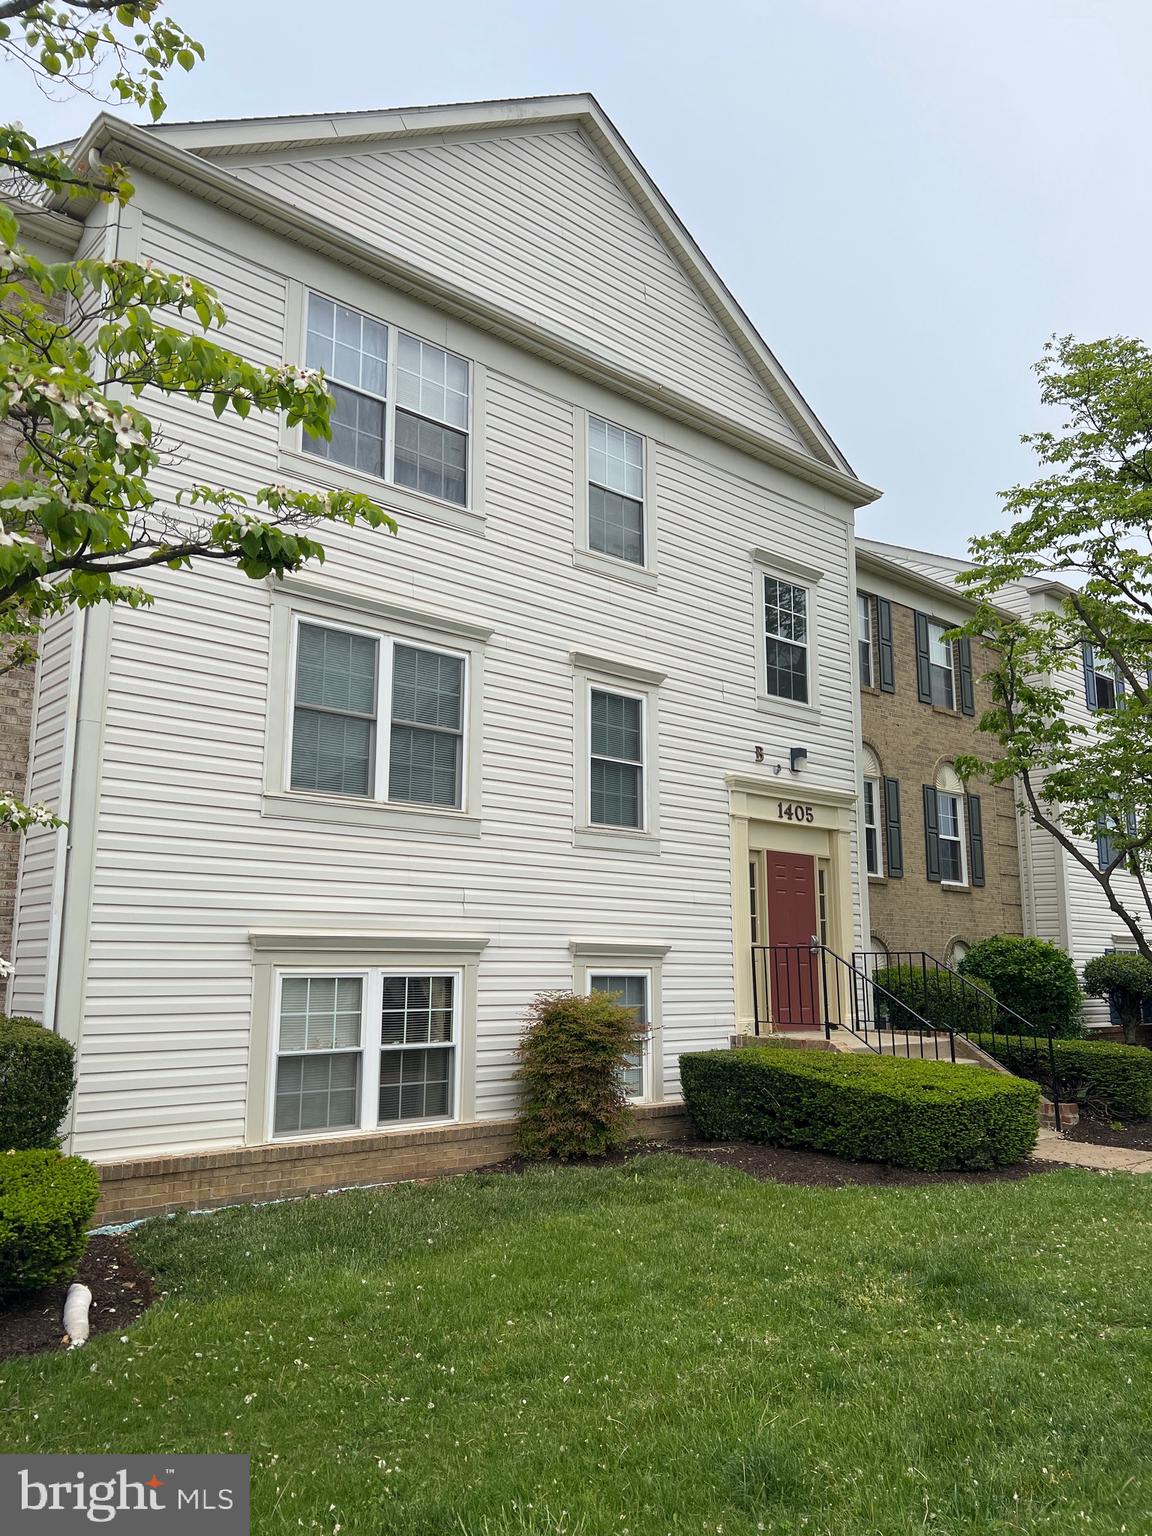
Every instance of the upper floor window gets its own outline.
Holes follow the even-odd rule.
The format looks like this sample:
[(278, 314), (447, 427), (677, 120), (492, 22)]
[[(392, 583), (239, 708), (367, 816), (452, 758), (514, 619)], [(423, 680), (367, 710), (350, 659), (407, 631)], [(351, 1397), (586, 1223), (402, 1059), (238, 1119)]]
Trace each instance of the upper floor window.
[(860, 683), (862, 687), (871, 688), (876, 686), (876, 672), (874, 650), (874, 629), (873, 618), (874, 600), (869, 593), (857, 593), (857, 639)]
[(979, 796), (966, 794), (964, 787), (952, 764), (941, 765), (934, 785), (925, 785), (923, 789), (927, 879), (945, 884), (982, 886), (985, 881), (985, 862), (981, 804)]
[(940, 878), (944, 883), (965, 884), (964, 833), (964, 813), (962, 796), (947, 790), (937, 790), (940, 861)]
[(642, 697), (592, 687), (589, 698), (590, 754), (589, 817), (590, 825), (643, 830), (646, 816), (644, 774), (645, 703)]
[(864, 768), (862, 816), (866, 873), (870, 876), (882, 877), (884, 873), (882, 830), (884, 788), (878, 762), (873, 752), (865, 745), (863, 749), (863, 764)]
[(466, 359), (315, 293), (308, 294), (306, 365), (323, 370), (333, 399), (330, 440), (303, 436), (305, 451), (445, 501), (465, 506), (468, 496), (470, 369)]
[(1100, 654), (1094, 646), (1086, 642), (1083, 646), (1083, 659), (1086, 701), (1091, 709), (1108, 710), (1115, 709), (1119, 698), (1123, 692), (1122, 676), (1114, 660), (1106, 654)]
[(289, 787), (297, 790), (407, 804), (457, 808), (461, 807), (465, 745), (466, 656), (458, 653), (409, 644), (388, 636), (301, 620), (296, 627)]
[(803, 703), (809, 703), (810, 685), (808, 590), (765, 573), (763, 577), (765, 625), (765, 690), (770, 695)]
[(637, 565), (645, 564), (645, 446), (644, 437), (591, 415), (588, 420), (588, 549)]
[(929, 620), (927, 627), (930, 664), (930, 682), (931, 702), (936, 706), (950, 710), (955, 710), (955, 688), (952, 644), (945, 638), (948, 629), (943, 625)]
[(1096, 818), (1096, 842), (1097, 864), (1100, 869), (1107, 870), (1123, 861), (1123, 850), (1135, 839), (1137, 831), (1137, 820), (1134, 812), (1126, 812), (1124, 819), (1124, 825), (1122, 830), (1118, 818), (1101, 811)]

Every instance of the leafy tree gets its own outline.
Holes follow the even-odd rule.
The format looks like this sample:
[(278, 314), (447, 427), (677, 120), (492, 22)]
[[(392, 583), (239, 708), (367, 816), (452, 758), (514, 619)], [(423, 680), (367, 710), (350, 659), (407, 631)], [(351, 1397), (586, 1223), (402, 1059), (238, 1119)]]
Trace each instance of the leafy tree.
[[(156, 566), (176, 571), (198, 562), (225, 563), (254, 579), (291, 572), (325, 555), (317, 535), (327, 523), (395, 530), (394, 521), (367, 496), (341, 491), (318, 493), (272, 484), (247, 497), (225, 484), (188, 484), (172, 499), (155, 488), (155, 472), (174, 462), (176, 444), (164, 440), (146, 410), (158, 396), (181, 396), (208, 403), (215, 414), (278, 413), (316, 437), (330, 437), (330, 399), (322, 374), (308, 368), (254, 366), (218, 339), (227, 317), (213, 290), (193, 276), (156, 270), (149, 262), (82, 260), (45, 263), (21, 243), (21, 218), (47, 200), (83, 197), (125, 202), (133, 191), (120, 168), (73, 162), (41, 147), (18, 125), (0, 126), (0, 171), (6, 194), (0, 213), (0, 426), (16, 446), (16, 475), (0, 484), (0, 672), (30, 662), (41, 623), (52, 614), (105, 601), (146, 607), (154, 597), (124, 578)], [(90, 0), (61, 4), (0, 0), (0, 55), (80, 91), (93, 91), (102, 80), (112, 99), (146, 109), (155, 120), (166, 108), (160, 86), (170, 68), (192, 69), (203, 48), (166, 17), (161, 0), (116, 4)], [(7, 794), (0, 797), (0, 827), (21, 829), (52, 816)]]
[(1089, 996), (1107, 998), (1114, 1009), (1121, 1025), (1125, 1042), (1130, 1045), (1139, 1044), (1138, 1033), (1143, 1020), (1146, 1005), (1152, 997), (1152, 964), (1141, 955), (1117, 952), (1097, 956), (1084, 966), (1085, 991)]
[[(998, 743), (1002, 756), (968, 756), (957, 764), (964, 776), (985, 775), (995, 784), (1017, 779), (1025, 811), (1092, 877), (1145, 960), (1152, 962), (1152, 487), (1152, 353), (1142, 341), (1120, 337), (1083, 342), (1067, 337), (1051, 341), (1037, 366), (1043, 403), (1062, 411), (1061, 427), (1026, 435), (1046, 472), (1041, 479), (1003, 494), (1011, 526), (971, 541), (975, 569), (960, 577), (980, 603), (965, 632), (983, 637), (999, 655), (990, 677), (993, 703), (979, 723)], [(1089, 721), (1070, 703), (1083, 693), (1085, 662), (1109, 680)], [(1038, 599), (1029, 613), (1010, 611), (1005, 591), (1023, 580)], [(1106, 867), (1097, 867), (1096, 838), (1108, 838)]]

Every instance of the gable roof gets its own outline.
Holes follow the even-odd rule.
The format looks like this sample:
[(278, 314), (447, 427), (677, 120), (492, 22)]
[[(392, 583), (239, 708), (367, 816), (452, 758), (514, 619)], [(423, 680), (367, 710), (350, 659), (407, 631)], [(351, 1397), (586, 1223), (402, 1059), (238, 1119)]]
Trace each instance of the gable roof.
[(591, 356), (580, 356), (562, 338), (484, 305), (448, 284), (318, 219), (302, 220), (300, 210), (268, 189), (257, 189), (230, 173), (228, 160), (291, 151), (331, 154), (406, 141), (417, 143), (516, 126), (573, 124), (592, 141), (685, 273), (764, 389), (795, 430), (803, 446), (792, 449), (724, 419), (722, 411), (678, 402), (672, 390), (659, 388), (660, 408), (825, 487), (857, 506), (874, 500), (881, 493), (858, 479), (824, 427), (595, 99), (588, 93), (513, 100), (333, 114), (176, 123), (137, 127), (104, 112), (77, 144), (78, 159), (93, 152), (111, 154), (237, 210), (297, 240), (332, 252), (390, 283), (505, 334), (525, 347), (559, 356), (564, 363), (638, 398), (653, 398), (652, 384), (637, 374), (631, 379)]

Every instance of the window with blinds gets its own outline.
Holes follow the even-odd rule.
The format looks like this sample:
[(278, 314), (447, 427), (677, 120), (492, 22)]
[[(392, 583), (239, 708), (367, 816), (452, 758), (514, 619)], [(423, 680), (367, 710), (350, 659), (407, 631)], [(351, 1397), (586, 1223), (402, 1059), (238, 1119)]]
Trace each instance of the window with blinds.
[[(297, 624), (289, 785), (293, 790), (453, 809), (462, 807), (465, 751), (466, 658), (461, 654), (410, 644), (400, 640), (302, 620)], [(382, 752), (377, 746), (381, 728), (387, 735)]]
[(275, 1083), (274, 1132), (279, 1135), (355, 1127), (359, 1122), (359, 1098), (363, 985), (361, 977), (283, 977), (281, 985), (279, 1041)]
[(588, 417), (588, 545), (590, 549), (633, 564), (645, 564), (644, 512), (645, 478), (643, 437), (599, 418)]
[(313, 292), (307, 303), (306, 364), (323, 371), (332, 399), (330, 439), (303, 435), (304, 451), (460, 506), (467, 505), (471, 382), (471, 365), (462, 357)]
[(589, 714), (591, 759), (589, 816), (592, 825), (642, 829), (645, 823), (644, 784), (644, 702), (642, 698), (593, 688), (590, 694)]
[[(639, 1033), (641, 1029), (646, 1031), (650, 1023), (650, 976), (648, 972), (591, 972), (589, 976), (590, 991), (614, 995), (617, 1001), (632, 1013), (637, 1023)], [(628, 1054), (627, 1065), (621, 1074), (622, 1085), (627, 1097), (640, 1099), (646, 1096), (646, 1034), (637, 1041), (636, 1049)]]

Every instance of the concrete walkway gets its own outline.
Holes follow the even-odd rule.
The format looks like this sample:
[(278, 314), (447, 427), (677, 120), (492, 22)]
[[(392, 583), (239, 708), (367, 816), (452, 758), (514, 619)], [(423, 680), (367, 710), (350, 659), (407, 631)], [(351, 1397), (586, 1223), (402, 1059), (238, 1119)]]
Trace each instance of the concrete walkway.
[(1145, 1149), (1137, 1150), (1121, 1147), (1071, 1141), (1051, 1130), (1041, 1129), (1033, 1155), (1034, 1159), (1101, 1172), (1122, 1171), (1135, 1174), (1152, 1174), (1152, 1154)]

